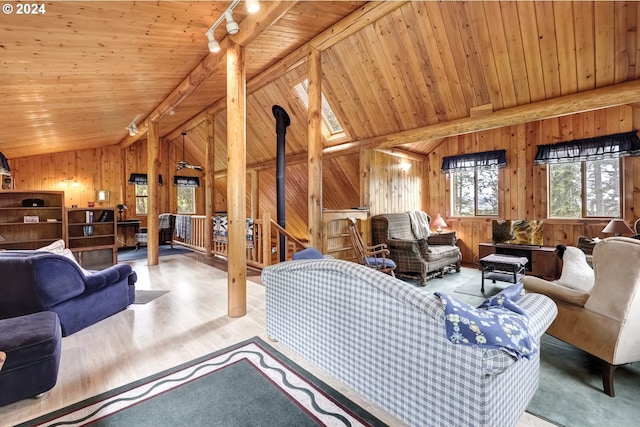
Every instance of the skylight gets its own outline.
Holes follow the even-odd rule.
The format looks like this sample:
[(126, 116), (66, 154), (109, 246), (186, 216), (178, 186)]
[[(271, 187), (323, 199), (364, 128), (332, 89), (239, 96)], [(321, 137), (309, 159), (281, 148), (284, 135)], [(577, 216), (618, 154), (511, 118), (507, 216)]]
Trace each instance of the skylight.
[[(323, 129), (323, 133), (326, 139), (340, 138), (346, 136), (341, 124), (329, 104), (323, 93), (322, 95), (322, 107)], [(294, 87), (297, 94), (307, 109), (308, 109), (308, 79), (306, 79)]]

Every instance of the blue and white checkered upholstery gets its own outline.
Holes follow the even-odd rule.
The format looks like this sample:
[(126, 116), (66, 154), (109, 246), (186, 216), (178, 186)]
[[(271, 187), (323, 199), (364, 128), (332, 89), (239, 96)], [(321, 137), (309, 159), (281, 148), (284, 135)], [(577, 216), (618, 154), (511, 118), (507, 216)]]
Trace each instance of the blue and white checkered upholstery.
[[(515, 425), (538, 387), (539, 355), (518, 361), (502, 350), (452, 344), (445, 335), (444, 311), (439, 297), (392, 277), (355, 263), (340, 260), (324, 259), (285, 262), (263, 269), (262, 281), (266, 287), (267, 333), (367, 397), (398, 418), (412, 426), (485, 426), (494, 427)], [(517, 302), (529, 314), (532, 337), (539, 343), (540, 336), (555, 317), (557, 307), (548, 297), (528, 293)]]

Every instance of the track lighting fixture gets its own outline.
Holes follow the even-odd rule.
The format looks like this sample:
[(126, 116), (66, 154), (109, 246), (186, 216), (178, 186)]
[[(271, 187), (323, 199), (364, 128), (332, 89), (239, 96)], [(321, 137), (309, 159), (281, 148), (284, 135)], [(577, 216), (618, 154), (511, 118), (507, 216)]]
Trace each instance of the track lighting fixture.
[(247, 12), (250, 13), (255, 13), (259, 11), (260, 7), (259, 1), (257, 0), (246, 0), (246, 4)]
[[(220, 51), (220, 47), (219, 43), (215, 38), (214, 32), (218, 25), (224, 20), (226, 20), (226, 30), (229, 35), (236, 35), (240, 30), (239, 24), (233, 19), (233, 10), (240, 2), (240, 0), (233, 0), (227, 9), (223, 13), (205, 33), (208, 40), (208, 47), (210, 52), (215, 53)], [(261, 8), (258, 0), (246, 0), (247, 13), (255, 13)]]
[(227, 22), (226, 27), (228, 34), (233, 35), (237, 34), (238, 33), (240, 29), (238, 24), (233, 18), (232, 11), (231, 9), (227, 9), (224, 13), (225, 18)]
[(210, 52), (215, 53), (220, 51), (220, 46), (214, 35), (213, 29), (209, 29), (206, 33), (206, 35), (208, 39), (208, 47)]
[(141, 116), (140, 115), (139, 113), (131, 122), (126, 128), (128, 131), (130, 136), (135, 136), (138, 132), (139, 131), (136, 124), (137, 119)]

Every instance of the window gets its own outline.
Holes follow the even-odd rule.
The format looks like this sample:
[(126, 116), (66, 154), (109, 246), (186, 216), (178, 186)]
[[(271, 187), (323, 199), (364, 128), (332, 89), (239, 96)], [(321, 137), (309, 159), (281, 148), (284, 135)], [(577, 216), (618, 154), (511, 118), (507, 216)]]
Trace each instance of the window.
[(452, 197), (452, 211), (454, 216), (498, 216), (498, 168), (485, 169), (465, 170), (451, 173)]
[(195, 203), (195, 187), (177, 186), (177, 214), (196, 214)]
[[(346, 135), (339, 121), (324, 95), (324, 94), (321, 95), (323, 126), (323, 134), (326, 140), (344, 137)], [(294, 88), (298, 96), (308, 110), (308, 79), (305, 79), (304, 81), (294, 86)]]
[(136, 204), (135, 211), (136, 215), (147, 215), (148, 211), (148, 184), (135, 184), (135, 190)]
[(498, 190), (499, 168), (506, 166), (506, 150), (495, 150), (490, 151), (443, 157), (442, 172), (451, 175), (451, 198), (452, 212), (454, 216), (498, 216)]
[(566, 163), (549, 164), (549, 217), (554, 218), (609, 217), (619, 217), (621, 213), (621, 192), (620, 159), (616, 158)]

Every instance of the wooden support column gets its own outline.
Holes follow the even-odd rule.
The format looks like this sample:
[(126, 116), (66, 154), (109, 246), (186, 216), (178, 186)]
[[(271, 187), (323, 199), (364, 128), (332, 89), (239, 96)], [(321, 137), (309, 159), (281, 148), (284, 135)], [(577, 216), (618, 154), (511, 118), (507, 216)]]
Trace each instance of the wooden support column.
[(213, 217), (215, 209), (215, 176), (214, 172), (215, 162), (215, 146), (214, 119), (213, 115), (207, 114), (207, 142), (205, 148), (205, 217), (205, 231), (204, 236), (205, 240), (204, 244), (207, 256), (211, 256), (212, 252)]
[(228, 232), (228, 313), (230, 317), (243, 317), (246, 313), (246, 240), (245, 236), (246, 222), (246, 86), (245, 51), (243, 47), (230, 41), (227, 53), (227, 161), (228, 168), (227, 183)]
[(148, 258), (148, 266), (158, 265), (159, 239), (159, 205), (158, 207), (159, 183), (158, 175), (159, 167), (159, 148), (160, 144), (159, 131), (159, 122), (150, 122), (148, 128), (147, 151), (147, 185), (148, 189), (147, 210), (147, 228), (148, 240), (147, 244)]
[(322, 74), (321, 65), (321, 52), (314, 48), (310, 48), (308, 62), (308, 105), (308, 155), (307, 159), (308, 165), (308, 227), (310, 244), (324, 252), (322, 234), (323, 227), (322, 218), (322, 151), (323, 147), (322, 124), (321, 85)]

